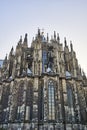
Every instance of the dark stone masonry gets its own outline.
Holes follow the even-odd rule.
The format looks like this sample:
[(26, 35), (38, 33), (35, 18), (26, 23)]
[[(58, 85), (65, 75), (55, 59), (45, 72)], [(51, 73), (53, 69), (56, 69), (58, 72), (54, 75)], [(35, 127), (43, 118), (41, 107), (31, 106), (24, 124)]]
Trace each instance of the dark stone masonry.
[(21, 36), (14, 52), (13, 46), (10, 52), (8, 57), (6, 56), (3, 62), (3, 65), (0, 66), (0, 128), (8, 130), (87, 130), (87, 79), (85, 74), (82, 70), (78, 63), (75, 52), (73, 48), (72, 42), (70, 42), (70, 47), (68, 47), (67, 42), (65, 37), (64, 42), (64, 47), (60, 40), (59, 34), (54, 33), (54, 37), (50, 39), (47, 33), (47, 37), (44, 37), (44, 33), (39, 30), (38, 28), (38, 32), (35, 38), (32, 39), (31, 47), (28, 47), (28, 41), (26, 33), (23, 42)]

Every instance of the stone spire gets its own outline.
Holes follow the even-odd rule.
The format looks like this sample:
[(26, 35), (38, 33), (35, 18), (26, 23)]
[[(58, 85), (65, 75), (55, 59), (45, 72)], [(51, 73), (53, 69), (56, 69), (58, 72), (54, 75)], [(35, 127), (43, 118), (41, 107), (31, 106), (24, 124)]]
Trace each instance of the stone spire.
[(67, 45), (66, 36), (64, 39), (65, 48)]
[(57, 40), (59, 44), (60, 42), (60, 40), (59, 33), (57, 33)]
[(27, 33), (25, 34), (24, 43), (27, 43)]
[(10, 52), (10, 56), (12, 56), (14, 51), (13, 45)]
[(18, 42), (18, 46), (22, 44), (22, 36), (20, 36), (20, 38)]
[(22, 36), (20, 36), (20, 38), (19, 42), (22, 43)]
[(27, 34), (26, 32), (25, 36), (23, 45), (26, 47), (28, 47), (28, 43)]
[(40, 29), (38, 27), (38, 36), (40, 36)]
[(14, 48), (13, 50), (13, 46), (12, 45), (11, 52), (13, 52)]
[(54, 31), (54, 40), (56, 40), (56, 31)]
[(71, 40), (70, 43), (71, 53), (73, 51), (73, 47), (72, 42)]

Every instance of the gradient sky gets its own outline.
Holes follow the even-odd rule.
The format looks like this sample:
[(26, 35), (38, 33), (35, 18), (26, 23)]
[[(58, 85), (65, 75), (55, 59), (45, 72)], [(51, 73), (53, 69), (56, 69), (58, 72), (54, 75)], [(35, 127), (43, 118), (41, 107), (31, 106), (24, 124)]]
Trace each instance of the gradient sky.
[(9, 54), (9, 52), (12, 46), (15, 48), (20, 37), (21, 34), (23, 37), (24, 38), (25, 33), (28, 33), (28, 45), (30, 46), (32, 39), (32, 37), (36, 35), (37, 31), (37, 28), (44, 29), (44, 34), (49, 33), (49, 36), (53, 35), (54, 30), (61, 35), (60, 36), (60, 37), (62, 44), (65, 36), (67, 39), (68, 45), (70, 44), (70, 40), (72, 40), (73, 46), (77, 56), (79, 63), (86, 73), (87, 75), (87, 62), (86, 58), (87, 54), (87, 0), (0, 0), (0, 59), (2, 59), (5, 57), (6, 53)]

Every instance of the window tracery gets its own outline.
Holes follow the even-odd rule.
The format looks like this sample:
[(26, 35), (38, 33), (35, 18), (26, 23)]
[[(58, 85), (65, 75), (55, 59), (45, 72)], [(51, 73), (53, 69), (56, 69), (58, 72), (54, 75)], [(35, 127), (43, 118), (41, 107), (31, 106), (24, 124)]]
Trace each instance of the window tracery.
[(48, 115), (49, 119), (50, 120), (55, 120), (55, 93), (54, 82), (51, 80), (49, 80), (48, 85), (48, 105), (49, 117)]

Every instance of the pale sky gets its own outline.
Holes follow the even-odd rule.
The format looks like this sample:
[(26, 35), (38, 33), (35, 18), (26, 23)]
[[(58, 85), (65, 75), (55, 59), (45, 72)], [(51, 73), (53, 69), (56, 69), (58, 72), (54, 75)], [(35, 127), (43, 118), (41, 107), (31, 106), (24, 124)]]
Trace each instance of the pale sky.
[(29, 47), (32, 41), (32, 37), (36, 35), (37, 31), (37, 28), (44, 29), (44, 34), (49, 33), (49, 36), (53, 35), (54, 30), (61, 35), (60, 36), (60, 37), (62, 44), (65, 36), (67, 38), (68, 46), (71, 39), (71, 42), (72, 40), (74, 50), (75, 50), (79, 63), (86, 73), (87, 75), (87, 63), (86, 59), (87, 53), (87, 8), (87, 0), (0, 0), (0, 59), (4, 59), (4, 58), (7, 52), (8, 55), (12, 46), (15, 48), (20, 37), (21, 34), (23, 37), (24, 38), (25, 33), (28, 33), (28, 43)]

